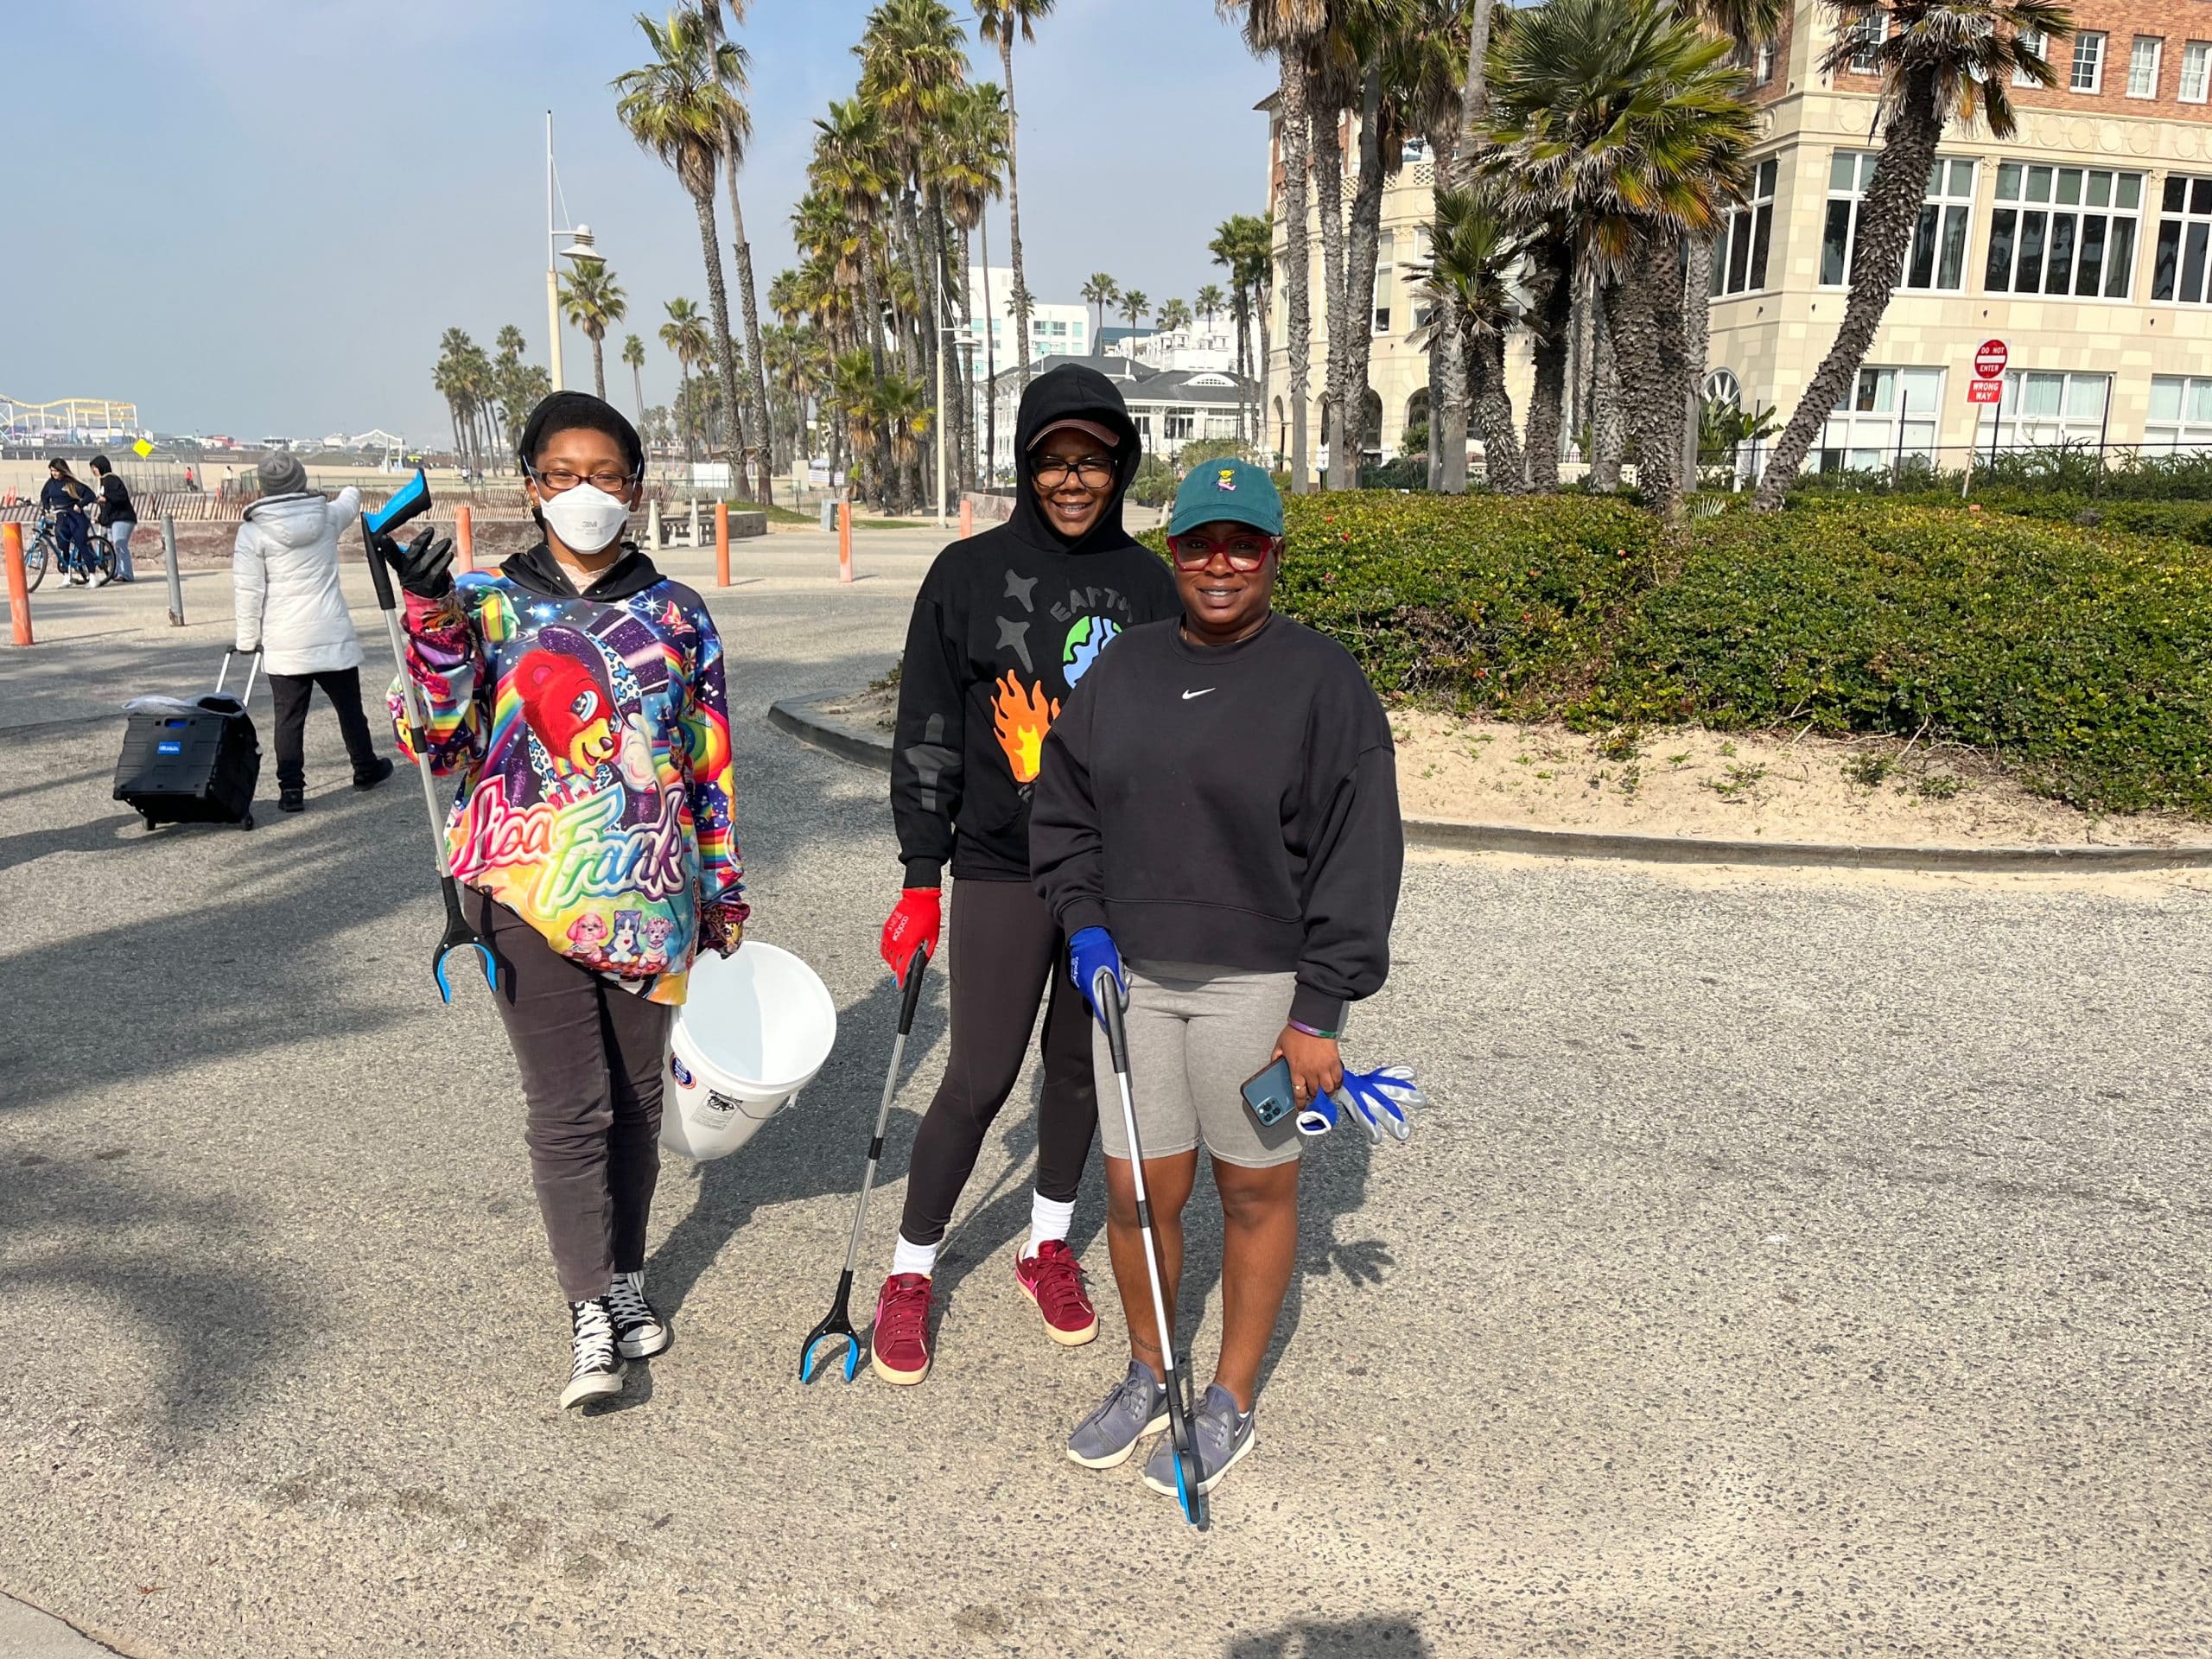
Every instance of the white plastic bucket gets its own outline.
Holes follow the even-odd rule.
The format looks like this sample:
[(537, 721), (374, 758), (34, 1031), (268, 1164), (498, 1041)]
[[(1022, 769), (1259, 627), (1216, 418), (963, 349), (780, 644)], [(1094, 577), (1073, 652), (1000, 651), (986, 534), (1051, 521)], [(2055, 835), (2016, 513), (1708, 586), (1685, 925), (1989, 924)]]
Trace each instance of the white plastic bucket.
[(799, 957), (772, 945), (749, 941), (728, 959), (704, 951), (693, 963), (685, 1001), (673, 1020), (664, 1084), (661, 1140), (666, 1148), (698, 1160), (719, 1160), (744, 1145), (766, 1121), (814, 1079), (833, 1048), (837, 1022), (835, 1003), (820, 978)]

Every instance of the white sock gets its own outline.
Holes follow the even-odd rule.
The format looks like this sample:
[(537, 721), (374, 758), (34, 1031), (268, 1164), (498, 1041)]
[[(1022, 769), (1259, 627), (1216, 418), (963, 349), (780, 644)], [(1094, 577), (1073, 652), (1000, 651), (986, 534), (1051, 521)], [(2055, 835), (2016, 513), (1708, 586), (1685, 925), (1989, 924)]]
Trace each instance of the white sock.
[(892, 1270), (893, 1274), (917, 1274), (925, 1277), (933, 1276), (934, 1264), (940, 1247), (938, 1243), (920, 1244), (911, 1242), (902, 1233), (898, 1238)]
[(1075, 1206), (1073, 1201), (1053, 1201), (1033, 1191), (1031, 1229), (1029, 1236), (1020, 1253), (1024, 1259), (1034, 1255), (1043, 1242), (1065, 1242), (1069, 1232)]

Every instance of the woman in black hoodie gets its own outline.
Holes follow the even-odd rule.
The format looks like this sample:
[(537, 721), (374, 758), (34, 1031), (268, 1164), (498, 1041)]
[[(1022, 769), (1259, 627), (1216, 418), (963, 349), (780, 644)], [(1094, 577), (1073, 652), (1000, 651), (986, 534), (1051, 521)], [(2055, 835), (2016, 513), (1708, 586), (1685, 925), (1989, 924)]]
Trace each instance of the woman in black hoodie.
[(1038, 1307), (1052, 1341), (1076, 1346), (1096, 1336), (1096, 1319), (1065, 1238), (1098, 1116), (1085, 1006), (1062, 971), (1066, 942), (1030, 884), (1028, 806), (1046, 731), (1108, 643), (1128, 628), (1179, 614), (1181, 607), (1166, 567), (1122, 531), (1120, 505), (1141, 456), (1138, 433), (1114, 384), (1089, 367), (1066, 364), (1042, 373), (1024, 393), (1016, 427), (1017, 488), (1011, 521), (945, 549), (925, 577), (913, 610), (902, 668), (890, 793), (904, 869), (903, 893), (882, 930), (882, 956), (901, 982), (916, 950), (938, 943), (942, 875), (948, 861), (956, 881), (951, 918), (950, 1050), (945, 1075), (917, 1136), (897, 1251), (879, 1300), (871, 1347), (872, 1368), (892, 1383), (919, 1383), (929, 1370), (931, 1287), (938, 1248), (991, 1123), (1014, 1087), (1041, 1001), (1050, 993), (1040, 1046), (1045, 1074), (1031, 1232), (1016, 1261), (1017, 1286)]

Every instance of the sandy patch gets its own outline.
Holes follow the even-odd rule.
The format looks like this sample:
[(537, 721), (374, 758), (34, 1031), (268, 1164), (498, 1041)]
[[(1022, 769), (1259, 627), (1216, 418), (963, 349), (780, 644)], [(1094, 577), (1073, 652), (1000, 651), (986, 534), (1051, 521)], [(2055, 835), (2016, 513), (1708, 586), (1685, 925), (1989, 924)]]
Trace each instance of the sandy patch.
[[(1719, 734), (1695, 728), (1658, 728), (1637, 734), (1580, 734), (1555, 726), (1526, 726), (1400, 709), (1392, 712), (1402, 810), (1410, 817), (1539, 828), (1703, 838), (1979, 847), (2081, 844), (2165, 847), (2212, 842), (2212, 827), (2172, 814), (2092, 815), (2027, 792), (1998, 764), (1972, 748), (1894, 739), (1836, 740), (1793, 733)], [(823, 706), (834, 718), (888, 736), (895, 709), (896, 686), (870, 687)]]

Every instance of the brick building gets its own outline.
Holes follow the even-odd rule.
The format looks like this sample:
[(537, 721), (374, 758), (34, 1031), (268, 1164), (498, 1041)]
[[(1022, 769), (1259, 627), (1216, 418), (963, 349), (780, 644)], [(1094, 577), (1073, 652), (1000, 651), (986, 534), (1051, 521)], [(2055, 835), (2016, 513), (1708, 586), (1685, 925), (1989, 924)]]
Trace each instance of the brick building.
[[(1831, 420), (1808, 467), (1873, 468), (1917, 457), (1955, 468), (1967, 450), (2075, 442), (2121, 452), (2212, 448), (2212, 7), (2202, 0), (2086, 0), (2075, 10), (2075, 34), (2047, 43), (2056, 86), (2012, 86), (2018, 130), (2009, 141), (1955, 121), (1947, 130), (1903, 278), (1855, 385)], [(1837, 28), (1832, 8), (1804, 0), (1782, 39), (1751, 66), (1762, 111), (1752, 194), (1715, 240), (1707, 390), (1788, 416), (1841, 321), (1855, 218), (1878, 149), (1877, 76), (1818, 67)], [(1390, 288), (1377, 288), (1374, 389), (1381, 405), (1379, 451), (1389, 454), (1405, 424), (1427, 412), (1425, 358), (1403, 343), (1414, 315)], [(1425, 255), (1431, 170), (1412, 156), (1385, 197), (1385, 243), (1400, 263)], [(2005, 341), (2010, 362), (1996, 405), (1967, 402), (1976, 347), (1991, 338)], [(1271, 436), (1281, 443), (1287, 382), (1280, 283), (1270, 361)], [(1316, 235), (1312, 431), (1319, 438), (1325, 345)], [(1526, 348), (1513, 354), (1516, 410), (1526, 410)]]

